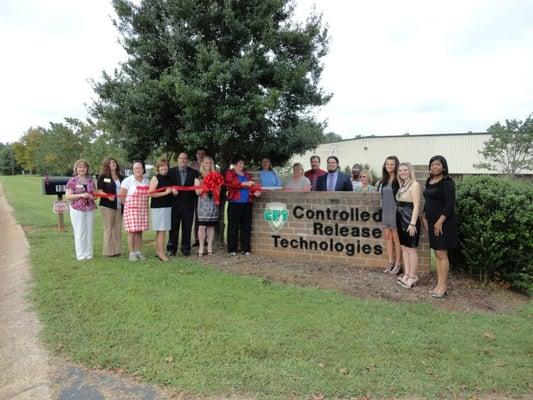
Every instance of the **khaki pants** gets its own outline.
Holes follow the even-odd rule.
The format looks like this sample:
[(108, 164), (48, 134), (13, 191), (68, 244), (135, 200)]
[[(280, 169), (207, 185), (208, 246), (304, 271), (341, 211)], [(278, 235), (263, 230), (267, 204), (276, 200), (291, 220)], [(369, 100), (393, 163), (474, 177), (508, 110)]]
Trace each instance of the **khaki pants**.
[(121, 254), (121, 245), (122, 213), (120, 208), (116, 209), (105, 207), (100, 207), (104, 227), (103, 240), (103, 256), (113, 256)]

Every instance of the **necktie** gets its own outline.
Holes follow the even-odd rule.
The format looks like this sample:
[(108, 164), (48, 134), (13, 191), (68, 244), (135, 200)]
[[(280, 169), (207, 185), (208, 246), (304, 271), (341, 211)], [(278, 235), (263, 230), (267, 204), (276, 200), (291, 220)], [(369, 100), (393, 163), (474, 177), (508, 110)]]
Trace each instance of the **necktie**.
[(318, 178), (315, 174), (311, 181), (311, 189), (312, 191), (316, 191), (317, 186), (317, 182)]
[(181, 184), (182, 186), (185, 185), (186, 175), (186, 171), (185, 169), (181, 169), (179, 170), (180, 174)]
[(328, 186), (327, 190), (329, 191), (333, 191), (335, 190), (334, 183), (334, 174), (329, 174), (329, 179)]

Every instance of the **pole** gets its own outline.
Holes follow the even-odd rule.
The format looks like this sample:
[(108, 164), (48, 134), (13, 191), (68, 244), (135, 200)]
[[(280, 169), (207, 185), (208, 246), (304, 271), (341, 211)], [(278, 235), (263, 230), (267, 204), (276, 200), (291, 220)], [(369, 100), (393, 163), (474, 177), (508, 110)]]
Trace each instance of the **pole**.
[[(64, 232), (64, 217), (63, 212), (59, 212), (61, 213), (58, 213), (58, 227), (59, 231)], [(63, 196), (62, 194), (58, 194), (57, 197), (58, 197), (58, 201), (62, 201), (63, 200)]]

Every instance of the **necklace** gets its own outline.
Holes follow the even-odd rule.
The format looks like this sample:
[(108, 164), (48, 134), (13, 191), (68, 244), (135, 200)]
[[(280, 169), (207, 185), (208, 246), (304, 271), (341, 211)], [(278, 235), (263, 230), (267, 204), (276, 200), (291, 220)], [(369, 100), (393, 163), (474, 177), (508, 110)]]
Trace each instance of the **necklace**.
[(410, 187), (412, 184), (413, 180), (409, 180), (407, 183), (403, 183), (398, 190), (400, 195), (405, 193)]

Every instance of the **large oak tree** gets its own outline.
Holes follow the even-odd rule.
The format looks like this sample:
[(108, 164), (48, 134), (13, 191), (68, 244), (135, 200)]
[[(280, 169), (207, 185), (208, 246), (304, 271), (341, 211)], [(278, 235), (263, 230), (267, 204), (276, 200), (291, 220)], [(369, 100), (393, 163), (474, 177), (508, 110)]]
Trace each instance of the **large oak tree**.
[(262, 154), (269, 154), (275, 163), (285, 162), (294, 154), (314, 148), (322, 139), (323, 125), (312, 117), (313, 108), (324, 105), (331, 97), (318, 86), (323, 67), (321, 59), (327, 54), (328, 35), (320, 15), (313, 14), (303, 23), (294, 22), (294, 1), (283, 0), (145, 0), (139, 1), (113, 0), (117, 18), (114, 22), (120, 33), (121, 42), (129, 57), (111, 74), (104, 73), (100, 81), (93, 84), (98, 97), (92, 110), (118, 138), (131, 157), (145, 158), (153, 151), (193, 151), (198, 147), (205, 147), (225, 169), (235, 153), (241, 154), (251, 160), (257, 160)]

